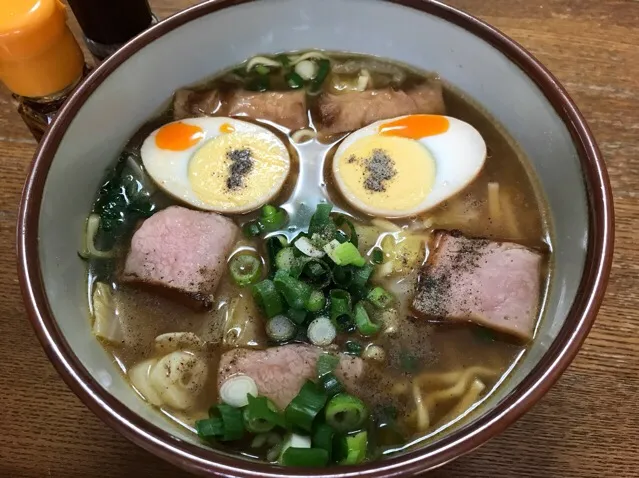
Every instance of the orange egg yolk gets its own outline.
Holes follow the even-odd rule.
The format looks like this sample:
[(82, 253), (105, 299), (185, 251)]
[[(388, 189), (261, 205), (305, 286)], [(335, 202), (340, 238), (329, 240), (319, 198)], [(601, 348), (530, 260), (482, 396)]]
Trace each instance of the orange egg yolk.
[(235, 131), (235, 128), (229, 123), (224, 123), (220, 126), (219, 131), (222, 133), (231, 133)]
[(411, 115), (393, 121), (381, 124), (378, 130), (381, 135), (390, 136), (395, 136), (418, 140), (423, 137), (432, 136), (444, 133), (449, 130), (449, 121), (445, 116), (435, 115)]
[(160, 128), (156, 136), (156, 144), (158, 148), (166, 150), (177, 151), (183, 151), (189, 149), (203, 139), (204, 135), (203, 129), (197, 126), (181, 122), (177, 122), (168, 124)]

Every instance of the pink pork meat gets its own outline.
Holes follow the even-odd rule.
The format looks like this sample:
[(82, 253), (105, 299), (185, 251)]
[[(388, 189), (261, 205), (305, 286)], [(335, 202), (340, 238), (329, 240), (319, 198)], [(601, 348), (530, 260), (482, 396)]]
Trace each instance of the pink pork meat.
[[(267, 397), (283, 410), (298, 393), (305, 381), (316, 377), (316, 366), (318, 358), (322, 350), (314, 346), (299, 344), (292, 344), (261, 350), (234, 349), (223, 354), (220, 361), (218, 377), (218, 389), (227, 379), (240, 374), (249, 376), (256, 382), (259, 394)], [(341, 354), (341, 360), (335, 372), (337, 376), (347, 388), (352, 391), (365, 370), (362, 359)]]
[(471, 321), (499, 332), (511, 335), (523, 341), (532, 339), (537, 319), (540, 295), (542, 254), (519, 244), (467, 238), (460, 234), (438, 231), (435, 235), (433, 251), (421, 273), (417, 290), (412, 306), (418, 315), (464, 321)]
[(156, 290), (195, 309), (206, 309), (212, 306), (212, 296), (227, 266), (226, 261), (238, 234), (238, 227), (230, 220), (215, 213), (196, 211), (177, 206), (172, 206), (157, 213), (145, 220), (133, 236), (122, 276), (123, 281), (151, 290)]

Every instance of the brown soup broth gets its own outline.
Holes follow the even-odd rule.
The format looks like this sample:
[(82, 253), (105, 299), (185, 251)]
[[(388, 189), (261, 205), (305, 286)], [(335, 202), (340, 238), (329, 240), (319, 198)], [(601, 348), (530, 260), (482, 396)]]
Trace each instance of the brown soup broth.
[[(478, 366), (495, 372), (482, 378), (486, 387), (480, 398), (487, 397), (520, 359), (526, 348), (473, 325), (438, 323), (412, 317), (408, 309), (411, 288), (407, 285), (417, 272), (414, 268), (390, 279), (379, 279), (377, 283), (397, 293), (399, 318), (394, 331), (371, 339), (350, 336), (364, 345), (370, 342), (383, 348), (387, 356), (383, 365), (371, 361), (359, 390), (361, 398), (374, 410), (392, 406), (397, 410), (402, 433), (407, 441), (445, 428), (447, 414), (455, 403), (437, 402), (427, 430), (419, 430), (412, 417), (414, 402), (409, 390), (412, 379), (423, 374), (461, 372)], [(154, 355), (153, 341), (156, 336), (169, 332), (193, 332), (207, 343), (205, 351), (210, 372), (207, 389), (199, 398), (197, 405), (184, 414), (163, 410), (166, 415), (192, 429), (195, 420), (205, 417), (209, 406), (217, 402), (217, 364), (222, 353), (234, 347), (265, 348), (269, 345), (263, 329), (263, 320), (248, 290), (235, 286), (226, 274), (216, 294), (216, 302), (212, 312), (198, 313), (162, 297), (130, 288), (118, 282), (118, 276), (128, 244), (125, 238), (118, 257), (112, 261), (90, 260), (88, 270), (89, 299), (96, 279), (112, 283), (114, 301), (124, 332), (123, 342), (115, 345), (102, 342), (124, 373), (133, 365)], [(545, 205), (525, 157), (500, 126), (474, 102), (444, 82), (444, 94), (448, 115), (466, 121), (479, 130), (486, 142), (489, 153), (483, 170), (474, 182), (461, 193), (422, 217), (392, 221), (399, 226), (413, 226), (418, 219), (427, 223), (422, 232), (425, 238), (435, 229), (457, 229), (468, 235), (515, 241), (548, 252), (551, 245)], [(284, 128), (261, 121), (254, 121), (272, 130), (288, 145), (293, 162), (291, 175), (275, 203), (283, 205), (293, 219), (284, 233), (290, 238), (296, 236), (301, 225), (306, 225), (316, 206), (326, 196), (337, 208), (353, 216), (356, 225), (371, 226), (371, 219), (349, 207), (337, 191), (330, 173), (332, 155), (341, 137), (319, 139), (300, 145), (294, 143)], [(509, 207), (503, 210), (505, 221), (493, 221), (488, 211), (487, 194), (489, 182), (496, 182)], [(127, 146), (132, 150), (138, 149), (146, 136), (161, 124), (171, 121), (171, 108), (142, 127)], [(388, 61), (390, 65), (404, 70), (406, 75), (403, 85), (420, 82), (433, 76)], [(224, 73), (201, 85), (203, 89), (213, 87), (231, 89), (237, 80)], [(237, 249), (255, 249), (264, 258), (266, 254), (262, 240), (241, 238)], [(160, 209), (176, 202), (158, 189), (152, 197)], [(241, 443), (230, 447), (253, 457), (264, 458), (264, 449), (253, 450)], [(380, 450), (394, 449), (404, 444), (380, 439)], [(299, 165), (307, 162), (318, 165), (310, 174), (301, 175)], [(233, 217), (240, 225), (254, 218), (257, 213)], [(373, 84), (387, 84), (388, 77), (373, 74)], [(361, 60), (367, 57), (335, 54), (335, 58)], [(309, 103), (309, 119), (314, 117), (314, 100), (311, 96)], [(544, 291), (547, 287), (551, 271), (546, 263)], [(338, 335), (336, 343), (343, 344), (347, 337)]]

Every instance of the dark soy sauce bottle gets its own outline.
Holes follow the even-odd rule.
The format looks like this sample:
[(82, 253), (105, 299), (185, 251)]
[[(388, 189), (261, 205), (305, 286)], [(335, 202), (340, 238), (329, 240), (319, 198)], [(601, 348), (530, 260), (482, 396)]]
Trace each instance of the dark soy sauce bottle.
[(116, 51), (125, 43), (149, 27), (157, 21), (151, 10), (147, 0), (67, 0), (83, 31), (87, 46), (97, 62), (101, 62)]

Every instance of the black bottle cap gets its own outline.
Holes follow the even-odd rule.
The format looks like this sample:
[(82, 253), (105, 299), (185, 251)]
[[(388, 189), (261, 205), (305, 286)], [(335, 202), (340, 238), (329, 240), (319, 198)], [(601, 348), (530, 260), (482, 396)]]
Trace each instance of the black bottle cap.
[(67, 0), (86, 37), (95, 42), (107, 45), (124, 43), (149, 27), (153, 20), (152, 14), (147, 0)]

